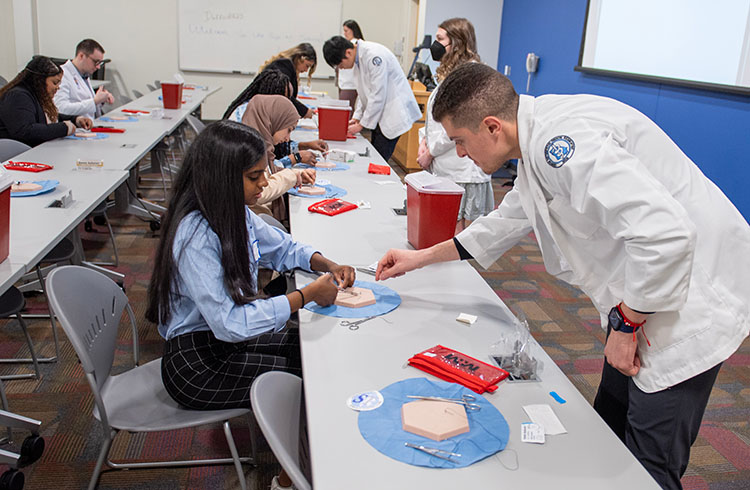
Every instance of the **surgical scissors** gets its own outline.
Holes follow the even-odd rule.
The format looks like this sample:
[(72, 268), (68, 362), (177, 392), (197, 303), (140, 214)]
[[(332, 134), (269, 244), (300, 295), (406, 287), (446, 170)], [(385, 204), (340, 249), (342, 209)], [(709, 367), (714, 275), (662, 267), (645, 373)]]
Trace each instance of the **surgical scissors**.
[(350, 330), (354, 331), (359, 329), (359, 325), (374, 318), (376, 318), (377, 315), (366, 318), (355, 321), (343, 320), (340, 323), (341, 326), (345, 326), (349, 328)]
[(414, 399), (428, 400), (439, 401), (443, 401), (460, 404), (464, 405), (468, 411), (477, 411), (481, 410), (481, 406), (476, 401), (476, 397), (470, 394), (465, 394), (458, 398), (451, 398), (430, 396), (412, 395), (408, 395), (407, 398)]

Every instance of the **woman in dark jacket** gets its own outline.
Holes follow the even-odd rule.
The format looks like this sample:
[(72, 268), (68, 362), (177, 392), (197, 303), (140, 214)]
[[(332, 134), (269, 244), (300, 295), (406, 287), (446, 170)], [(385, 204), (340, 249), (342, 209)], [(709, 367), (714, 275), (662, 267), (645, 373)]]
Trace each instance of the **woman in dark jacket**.
[(73, 134), (77, 126), (89, 130), (93, 124), (92, 119), (82, 116), (72, 116), (59, 114), (53, 100), (53, 96), (57, 92), (64, 71), (49, 58), (35, 55), (22, 71), (12, 80), (0, 90), (0, 138), (14, 139), (30, 146), (35, 146), (47, 141)]
[(272, 57), (268, 60), (260, 67), (259, 72), (273, 69), (284, 73), (290, 80), (293, 88), (291, 98), (300, 116), (308, 118), (312, 117), (313, 111), (297, 99), (299, 80), (299, 75), (304, 72), (308, 72), (308, 84), (317, 66), (317, 57), (314, 47), (308, 43), (302, 43)]

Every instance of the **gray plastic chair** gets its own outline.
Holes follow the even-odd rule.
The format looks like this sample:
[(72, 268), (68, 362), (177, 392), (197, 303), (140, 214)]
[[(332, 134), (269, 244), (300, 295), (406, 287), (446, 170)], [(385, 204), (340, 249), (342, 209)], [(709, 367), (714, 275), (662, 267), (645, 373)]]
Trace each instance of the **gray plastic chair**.
[(269, 225), (277, 228), (287, 233), (289, 232), (284, 225), (271, 215), (263, 213), (257, 215), (265, 222), (265, 223)]
[(0, 162), (8, 160), (30, 149), (31, 147), (21, 142), (15, 140), (9, 139), (0, 139)]
[(279, 371), (269, 371), (259, 376), (253, 383), (251, 389), (251, 402), (256, 419), (265, 438), (279, 462), (298, 490), (311, 490), (311, 485), (303, 473), (299, 465), (299, 427), (302, 379), (290, 373)]
[[(123, 311), (127, 311), (133, 334), (135, 361), (138, 365), (137, 331), (134, 314), (123, 291), (110, 279), (97, 271), (79, 266), (63, 266), (53, 270), (46, 279), (50, 303), (79, 358), (94, 396), (93, 416), (102, 423), (103, 444), (88, 489), (93, 490), (96, 486), (104, 463), (114, 469), (145, 468), (233, 463), (237, 472), (241, 488), (246, 490), (246, 482), (241, 463), (252, 463), (255, 458), (254, 424), (250, 409), (236, 409), (209, 411), (190, 410), (180, 407), (167, 393), (161, 380), (161, 359), (157, 359), (116, 376), (110, 376), (117, 340), (117, 333)], [(122, 430), (130, 432), (149, 432), (173, 430), (198, 426), (221, 421), (232, 457), (219, 459), (130, 463), (114, 463), (107, 458), (115, 436)], [(239, 457), (229, 424), (229, 418), (246, 416), (250, 426), (252, 457)]]
[(156, 88), (156, 87), (150, 84), (146, 84), (147, 89), (151, 92), (158, 90)]
[(189, 125), (198, 136), (205, 128), (206, 124), (205, 123), (193, 115), (189, 114), (186, 118), (186, 120)]
[(7, 84), (8, 82), (4, 77), (0, 76), (0, 88), (1, 88)]
[(139, 98), (143, 97), (144, 94), (143, 93), (139, 91), (134, 89), (133, 92), (136, 98)]

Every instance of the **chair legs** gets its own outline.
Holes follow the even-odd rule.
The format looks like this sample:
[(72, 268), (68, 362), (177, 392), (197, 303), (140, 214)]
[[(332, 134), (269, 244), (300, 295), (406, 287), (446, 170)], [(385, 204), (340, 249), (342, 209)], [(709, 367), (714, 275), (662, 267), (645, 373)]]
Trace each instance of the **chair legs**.
[(49, 317), (53, 335), (55, 351), (55, 358), (49, 358), (50, 362), (55, 361), (60, 358), (60, 354), (59, 345), (56, 326), (56, 322), (55, 317), (48, 299), (49, 297), (47, 294), (46, 287), (40, 264), (36, 266), (36, 270), (38, 279), (41, 285), (44, 296), (47, 301), (47, 306), (49, 314)]
[[(35, 373), (24, 374), (6, 375), (0, 376), (0, 380), (28, 379), (30, 378), (39, 379), (40, 376), (38, 364), (39, 360), (36, 355), (31, 337), (30, 337), (26, 323), (20, 313), (16, 313), (16, 317), (20, 325), (26, 339), (30, 352), (31, 358), (22, 358), (0, 359), (0, 363), (33, 363)], [(3, 409), (7, 411), (7, 402), (3, 391), (2, 395)]]
[(247, 490), (247, 486), (242, 464), (256, 464), (256, 443), (254, 431), (254, 420), (252, 414), (248, 414), (248, 424), (250, 428), (251, 457), (240, 457), (232, 433), (228, 420), (223, 421), (223, 429), (231, 455), (231, 458), (202, 459), (198, 460), (161, 461), (132, 463), (120, 463), (109, 460), (108, 456), (114, 439), (118, 432), (114, 429), (109, 430), (109, 437), (106, 436), (99, 454), (88, 488), (92, 490), (96, 488), (103, 469), (104, 464), (113, 469), (140, 469), (174, 467), (233, 464), (237, 473), (242, 490)]
[(111, 429), (108, 436), (104, 441), (97, 460), (88, 488), (88, 490), (95, 490), (97, 486), (100, 475), (102, 471), (102, 468), (107, 459), (113, 440), (117, 433), (116, 430)]
[(247, 490), (246, 481), (242, 468), (239, 455), (232, 435), (231, 429), (229, 425), (229, 420), (223, 422), (224, 431), (236, 471), (237, 472), (240, 484), (242, 490)]

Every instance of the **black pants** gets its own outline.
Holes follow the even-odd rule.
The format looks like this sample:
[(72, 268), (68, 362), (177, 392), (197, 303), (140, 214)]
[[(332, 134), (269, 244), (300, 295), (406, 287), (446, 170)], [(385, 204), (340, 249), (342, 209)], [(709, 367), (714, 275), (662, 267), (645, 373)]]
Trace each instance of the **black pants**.
[(293, 327), (279, 332), (264, 334), (244, 342), (232, 343), (220, 341), (209, 331), (194, 332), (178, 336), (166, 342), (161, 365), (162, 379), (166, 390), (175, 401), (189, 409), (210, 410), (250, 407), (250, 388), (255, 378), (266, 371), (281, 370), (302, 376), (299, 346), (299, 330)]
[(707, 371), (670, 388), (654, 393), (645, 393), (638, 388), (630, 377), (624, 375), (609, 365), (605, 360), (601, 382), (593, 405), (597, 412), (629, 449), (662, 488), (675, 490), (682, 489), (680, 480), (688, 465), (690, 448), (697, 437), (703, 415), (721, 364)]
[(393, 139), (389, 139), (384, 136), (381, 131), (379, 125), (371, 132), (371, 142), (376, 151), (380, 154), (387, 163), (394, 151), (399, 138), (398, 136)]

